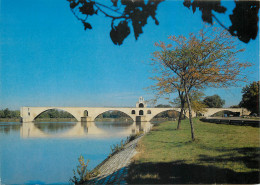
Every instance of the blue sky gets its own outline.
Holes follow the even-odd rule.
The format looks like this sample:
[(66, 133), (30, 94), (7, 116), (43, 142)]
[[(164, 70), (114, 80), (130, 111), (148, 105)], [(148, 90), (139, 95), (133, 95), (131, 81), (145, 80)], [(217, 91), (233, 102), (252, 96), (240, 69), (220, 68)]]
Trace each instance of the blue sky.
[[(136, 41), (132, 32), (125, 40), (122, 46), (115, 46), (109, 38), (111, 20), (100, 16), (91, 19), (93, 30), (84, 31), (82, 23), (77, 20), (71, 12), (67, 1), (63, 0), (1, 0), (0, 27), (1, 31), (0, 38), (0, 108), (18, 109), (23, 106), (134, 106), (139, 96), (149, 99), (153, 97), (151, 93), (143, 89), (153, 84), (149, 79), (151, 68), (148, 64), (152, 52), (156, 50), (154, 43), (160, 40), (166, 42), (168, 35), (186, 35), (190, 32), (195, 32), (202, 28), (201, 12), (193, 13), (182, 5), (182, 2), (168, 1), (160, 4), (157, 11), (157, 18), (160, 24), (156, 26), (151, 18), (149, 20), (138, 40)], [(259, 37), (255, 40), (247, 44), (240, 42), (241, 47), (247, 48), (244, 53), (239, 55), (239, 60), (251, 62), (255, 65), (246, 71), (250, 82), (259, 80)], [(217, 89), (210, 88), (205, 91), (206, 95), (219, 94), (226, 102), (226, 106), (238, 104), (241, 99), (241, 88)], [(222, 16), (218, 16), (226, 25), (230, 25), (229, 21)], [(226, 15), (232, 10), (233, 2), (223, 2), (231, 9)], [(164, 99), (160, 103), (166, 103)]]

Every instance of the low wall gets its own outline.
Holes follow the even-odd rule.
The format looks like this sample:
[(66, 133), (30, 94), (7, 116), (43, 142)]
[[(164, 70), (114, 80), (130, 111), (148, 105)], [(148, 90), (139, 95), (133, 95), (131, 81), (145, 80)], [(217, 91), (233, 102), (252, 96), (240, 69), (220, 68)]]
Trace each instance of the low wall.
[(239, 118), (201, 118), (200, 121), (213, 123), (220, 124), (234, 125), (245, 126), (260, 127), (260, 120), (247, 119)]

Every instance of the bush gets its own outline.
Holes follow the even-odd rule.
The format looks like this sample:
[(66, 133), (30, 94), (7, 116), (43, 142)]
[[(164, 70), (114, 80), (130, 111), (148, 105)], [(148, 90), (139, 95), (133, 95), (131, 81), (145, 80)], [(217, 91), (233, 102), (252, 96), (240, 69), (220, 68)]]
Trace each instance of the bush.
[(83, 184), (83, 183), (88, 181), (93, 177), (97, 176), (100, 173), (97, 171), (90, 171), (87, 169), (89, 161), (88, 159), (86, 163), (85, 164), (84, 157), (82, 155), (78, 158), (79, 164), (78, 166), (77, 164), (77, 176), (75, 170), (73, 170), (74, 176), (70, 180), (72, 183), (77, 185), (78, 184)]

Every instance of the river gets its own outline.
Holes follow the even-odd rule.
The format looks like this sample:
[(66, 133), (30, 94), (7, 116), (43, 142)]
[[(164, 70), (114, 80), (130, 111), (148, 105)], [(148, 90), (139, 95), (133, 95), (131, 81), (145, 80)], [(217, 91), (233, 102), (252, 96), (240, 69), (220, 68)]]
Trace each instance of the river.
[(86, 159), (90, 160), (89, 165), (89, 169), (92, 169), (106, 158), (110, 152), (110, 146), (119, 143), (122, 139), (126, 139), (126, 137), (139, 131), (147, 131), (151, 128), (151, 124), (147, 122), (137, 123), (109, 122), (91, 122), (87, 123), (79, 122), (55, 122), (33, 123), (5, 123), (1, 122), (0, 127), (0, 184), (68, 184), (70, 179), (73, 175), (73, 169), (76, 169), (78, 162), (78, 158), (81, 154)]

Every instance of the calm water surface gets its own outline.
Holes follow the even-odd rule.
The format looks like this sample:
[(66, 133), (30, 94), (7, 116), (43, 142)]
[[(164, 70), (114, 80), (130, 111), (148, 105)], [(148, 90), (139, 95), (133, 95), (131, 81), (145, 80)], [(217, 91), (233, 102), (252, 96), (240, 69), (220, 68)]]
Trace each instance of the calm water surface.
[(131, 123), (109, 122), (97, 122), (83, 123), (79, 122), (53, 123), (47, 122), (45, 123), (0, 123), (0, 176), (2, 184), (65, 184), (69, 183), (69, 179), (73, 176), (73, 171), (78, 163), (77, 159), (81, 155), (90, 160), (89, 168), (92, 169), (106, 158), (110, 152), (110, 146), (119, 143), (120, 141), (128, 136), (141, 130), (146, 131), (151, 128), (151, 123)]

